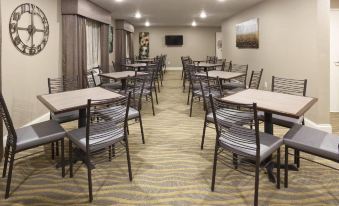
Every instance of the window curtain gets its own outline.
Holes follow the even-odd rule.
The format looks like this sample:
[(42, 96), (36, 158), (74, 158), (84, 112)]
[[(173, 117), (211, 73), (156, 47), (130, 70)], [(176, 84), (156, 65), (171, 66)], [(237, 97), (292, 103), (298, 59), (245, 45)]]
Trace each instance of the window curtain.
[(100, 30), (100, 23), (87, 19), (86, 20), (86, 36), (87, 56), (87, 71), (92, 69), (101, 65), (101, 49)]
[(134, 58), (134, 50), (133, 37), (133, 33), (129, 32), (128, 33), (127, 37), (128, 41), (128, 46), (129, 56), (130, 58)]
[(84, 78), (87, 73), (87, 49), (86, 44), (87, 46), (86, 35), (86, 19), (80, 16), (74, 15), (63, 15), (62, 18), (62, 66), (63, 76), (67, 78), (73, 78), (78, 77), (80, 81), (79, 82), (79, 88), (85, 88), (87, 84), (85, 78)]
[(117, 29), (116, 32), (116, 54), (115, 58), (116, 62), (116, 71), (122, 71), (122, 67), (121, 65), (122, 59), (126, 58), (126, 35), (127, 31), (121, 29)]
[(101, 60), (101, 68), (103, 72), (110, 72), (109, 65), (109, 47), (108, 49), (109, 43), (109, 36), (108, 38), (109, 32), (109, 25), (105, 24), (101, 24), (100, 29), (100, 36)]

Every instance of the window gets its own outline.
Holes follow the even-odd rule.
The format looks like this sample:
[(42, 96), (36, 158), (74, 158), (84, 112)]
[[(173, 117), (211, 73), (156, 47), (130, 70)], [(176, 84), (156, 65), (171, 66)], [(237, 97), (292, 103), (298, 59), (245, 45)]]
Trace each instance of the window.
[(86, 19), (86, 35), (87, 55), (87, 70), (94, 68), (99, 66), (101, 62), (100, 41), (100, 23), (90, 20)]

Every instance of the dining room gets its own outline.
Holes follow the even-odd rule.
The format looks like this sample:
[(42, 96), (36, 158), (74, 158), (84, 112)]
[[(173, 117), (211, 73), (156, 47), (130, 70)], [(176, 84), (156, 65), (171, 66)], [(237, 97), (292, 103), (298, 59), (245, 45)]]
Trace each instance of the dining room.
[(339, 8), (338, 0), (135, 0), (0, 0), (0, 132), (0, 168), (2, 172), (0, 183), (0, 205), (339, 205), (339, 114), (336, 110), (336, 79), (335, 34), (334, 14)]

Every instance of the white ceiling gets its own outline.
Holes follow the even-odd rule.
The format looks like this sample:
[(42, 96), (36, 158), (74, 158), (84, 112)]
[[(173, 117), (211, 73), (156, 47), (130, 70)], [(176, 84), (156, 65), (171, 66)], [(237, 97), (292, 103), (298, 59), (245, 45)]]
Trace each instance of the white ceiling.
[[(122, 0), (122, 2), (116, 2), (116, 0), (91, 0), (91, 1), (104, 8), (112, 12), (112, 17), (116, 19), (124, 19), (137, 26), (143, 26), (146, 20), (150, 21), (151, 26), (187, 26), (191, 25), (192, 21), (195, 20), (198, 26), (220, 26), (223, 20), (233, 15), (238, 12), (250, 7), (264, 0), (225, 0), (222, 2), (218, 0)], [(134, 18), (134, 15), (137, 10), (141, 12), (143, 18), (139, 19)], [(207, 18), (202, 20), (199, 16), (202, 10), (206, 11)]]

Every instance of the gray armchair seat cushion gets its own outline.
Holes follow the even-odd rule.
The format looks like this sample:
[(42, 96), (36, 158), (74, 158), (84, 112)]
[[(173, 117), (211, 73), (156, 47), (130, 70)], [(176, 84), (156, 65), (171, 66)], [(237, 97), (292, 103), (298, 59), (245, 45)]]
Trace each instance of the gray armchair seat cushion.
[[(89, 142), (90, 148), (91, 151), (95, 151), (100, 150), (104, 148), (106, 148), (120, 141), (124, 138), (124, 130), (121, 128), (114, 128), (114, 124), (108, 129), (100, 130), (95, 134), (91, 134)], [(86, 152), (86, 127), (81, 127), (83, 128), (76, 129), (69, 132), (67, 132), (67, 135), (70, 140), (82, 150)]]
[[(296, 124), (302, 124), (304, 118), (303, 116), (299, 118), (294, 118), (281, 115), (273, 114), (272, 116), (272, 120), (273, 124), (289, 128), (293, 127)], [(258, 112), (258, 117), (260, 120), (264, 120), (264, 112)]]
[(34, 147), (63, 139), (66, 135), (66, 133), (64, 129), (59, 125), (57, 121), (53, 120), (48, 120), (50, 121), (47, 121), (28, 126), (17, 129), (16, 128), (17, 139), (17, 143), (16, 150), (18, 151), (28, 149)]
[[(221, 95), (219, 91), (215, 91), (207, 92), (209, 91), (204, 91), (206, 97), (208, 97), (210, 93), (212, 96), (212, 97), (217, 98), (221, 97)], [(200, 90), (195, 90), (197, 91), (193, 91), (193, 92), (195, 96), (199, 96), (202, 97), (202, 91)]]
[(245, 90), (246, 89), (242, 87), (238, 87), (236, 88), (224, 91), (225, 96), (226, 95), (230, 95), (235, 94), (237, 93)]
[(61, 124), (62, 123), (64, 123), (77, 120), (79, 119), (79, 111), (75, 110), (77, 111), (74, 111), (67, 112), (56, 114), (52, 113), (51, 115), (53, 120), (54, 120)]
[[(229, 109), (223, 108), (224, 109), (219, 109), (216, 111), (216, 115), (219, 123), (220, 124), (226, 127), (231, 127), (233, 124), (242, 125), (250, 124), (252, 122), (253, 118), (253, 116), (249, 116), (248, 114), (242, 113), (244, 114), (234, 112), (234, 111)], [(213, 113), (209, 113), (208, 115), (207, 113), (207, 122), (209, 122), (214, 123), (214, 120)], [(234, 119), (229, 118), (232, 114), (235, 115), (242, 115), (242, 117), (238, 119), (232, 118)], [(225, 113), (224, 115), (222, 114)]]
[(294, 125), (284, 137), (284, 143), (286, 146), (294, 148), (308, 153), (339, 162), (339, 136), (338, 136), (322, 131), (316, 129), (301, 125)]
[[(232, 133), (232, 127), (229, 132), (229, 134), (225, 135), (225, 133), (222, 133), (219, 139), (219, 140), (221, 147), (225, 148), (237, 154), (245, 156), (249, 158), (254, 159), (256, 158), (256, 144), (254, 143), (245, 143), (247, 144), (241, 143), (241, 144), (236, 141), (234, 141), (238, 138), (236, 134)], [(264, 161), (266, 159), (274, 152), (283, 144), (283, 139), (269, 134), (260, 132), (259, 135), (260, 135), (259, 140), (260, 138), (260, 162)], [(248, 139), (252, 140), (252, 142), (255, 142), (255, 136), (251, 137), (246, 137)], [(233, 140), (233, 141), (229, 138), (231, 136)], [(248, 149), (250, 148), (255, 148), (253, 149)], [(240, 138), (244, 138), (245, 137), (240, 137)]]

